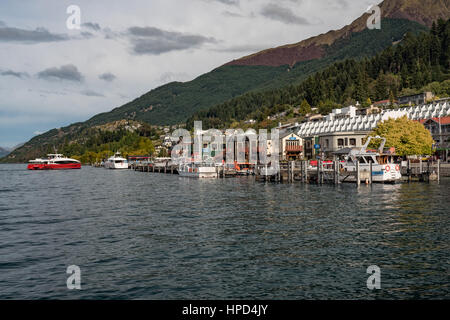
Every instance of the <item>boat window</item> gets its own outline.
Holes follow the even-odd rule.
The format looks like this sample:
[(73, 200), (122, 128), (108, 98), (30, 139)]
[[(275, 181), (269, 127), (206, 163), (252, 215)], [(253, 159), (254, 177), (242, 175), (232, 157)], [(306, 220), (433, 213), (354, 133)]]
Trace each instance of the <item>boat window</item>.
[(366, 159), (364, 158), (366, 157), (360, 157), (359, 159), (359, 163), (362, 164), (363, 164), (367, 163)]

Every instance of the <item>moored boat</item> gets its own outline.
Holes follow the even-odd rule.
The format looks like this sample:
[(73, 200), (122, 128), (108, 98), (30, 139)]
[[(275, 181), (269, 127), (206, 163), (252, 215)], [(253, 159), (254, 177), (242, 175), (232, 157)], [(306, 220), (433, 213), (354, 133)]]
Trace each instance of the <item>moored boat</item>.
[(54, 170), (75, 169), (81, 169), (81, 165), (80, 161), (76, 160), (77, 159), (68, 158), (61, 154), (47, 154), (48, 158), (39, 158), (29, 161), (27, 168), (29, 170)]
[(120, 152), (116, 152), (113, 156), (107, 159), (104, 163), (104, 167), (108, 169), (128, 169), (128, 160), (122, 157), (121, 156)]
[(214, 164), (210, 163), (203, 163), (199, 164), (193, 163), (181, 163), (183, 164), (179, 164), (178, 170), (178, 174), (182, 177), (201, 178), (217, 178), (217, 172), (216, 167)]
[[(383, 149), (386, 139), (378, 136), (374, 138), (382, 139), (382, 142), (378, 152), (376, 151), (366, 150), (372, 138), (370, 136), (363, 147), (359, 149), (352, 149), (345, 157), (345, 162), (341, 163), (343, 177), (343, 181), (355, 181), (356, 179), (357, 164), (358, 164), (360, 173), (360, 179), (363, 180), (369, 179), (370, 175), (370, 171), (372, 171), (372, 182), (392, 182), (394, 183), (401, 180), (401, 169), (400, 164), (393, 162), (393, 154), (387, 154), (383, 153)], [(345, 175), (346, 171), (350, 174)]]

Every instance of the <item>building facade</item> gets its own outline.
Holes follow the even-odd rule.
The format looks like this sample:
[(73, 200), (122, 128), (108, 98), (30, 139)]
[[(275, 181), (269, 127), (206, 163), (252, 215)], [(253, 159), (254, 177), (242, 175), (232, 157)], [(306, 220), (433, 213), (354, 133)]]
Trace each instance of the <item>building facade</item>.
[(320, 149), (325, 155), (327, 157), (331, 156), (331, 154), (339, 150), (346, 148), (361, 148), (364, 144), (364, 139), (369, 133), (369, 131), (360, 131), (356, 132), (353, 131), (349, 132), (338, 132), (330, 133), (319, 136)]
[(445, 117), (437, 118), (432, 118), (424, 120), (419, 121), (429, 130), (432, 135), (433, 139), (435, 143), (434, 148), (436, 150), (436, 154), (442, 161), (449, 162), (450, 136), (450, 115)]
[(294, 132), (287, 132), (280, 135), (280, 144), (279, 144), (281, 156), (280, 159), (283, 160), (298, 160), (303, 159), (304, 155), (303, 150), (304, 148), (303, 143), (303, 139)]
[(405, 104), (414, 105), (424, 104), (433, 99), (434, 95), (430, 92), (423, 92), (425, 93), (419, 93), (421, 94), (403, 96), (398, 98), (398, 104), (403, 105)]

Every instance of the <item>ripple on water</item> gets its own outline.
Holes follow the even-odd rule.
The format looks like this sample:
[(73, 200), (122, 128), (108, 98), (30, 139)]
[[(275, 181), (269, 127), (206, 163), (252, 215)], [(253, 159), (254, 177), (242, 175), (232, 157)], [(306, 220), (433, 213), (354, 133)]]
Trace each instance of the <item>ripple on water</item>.
[[(333, 186), (257, 183), (251, 178), (223, 179), (208, 181), (185, 179), (172, 175), (105, 170), (86, 167), (79, 171), (29, 172), (21, 165), (0, 165), (0, 298), (120, 299), (348, 299), (449, 298), (448, 271), (449, 179), (440, 184), (375, 185), (358, 188), (352, 185)], [(382, 268), (382, 291), (374, 293), (366, 289), (366, 268), (374, 263)], [(66, 289), (66, 267), (72, 263), (81, 267), (83, 290), (75, 292)]]

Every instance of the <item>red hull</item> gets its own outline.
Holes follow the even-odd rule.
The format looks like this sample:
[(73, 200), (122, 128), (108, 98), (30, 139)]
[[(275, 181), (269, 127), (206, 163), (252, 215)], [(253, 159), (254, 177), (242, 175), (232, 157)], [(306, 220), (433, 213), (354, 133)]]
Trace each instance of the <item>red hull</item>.
[(29, 164), (27, 168), (29, 170), (58, 170), (77, 169), (81, 169), (81, 164), (77, 163), (71, 163), (69, 164)]

